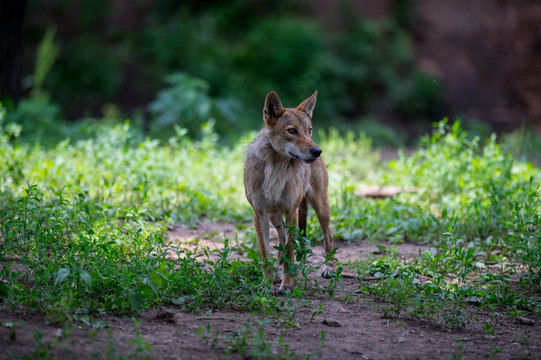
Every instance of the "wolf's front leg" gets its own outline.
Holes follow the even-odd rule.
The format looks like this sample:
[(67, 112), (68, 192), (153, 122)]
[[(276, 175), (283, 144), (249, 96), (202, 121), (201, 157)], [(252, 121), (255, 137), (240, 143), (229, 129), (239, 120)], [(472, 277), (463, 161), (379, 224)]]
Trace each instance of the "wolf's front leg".
[(268, 215), (264, 212), (254, 211), (254, 224), (256, 231), (260, 252), (261, 258), (264, 269), (264, 273), (267, 280), (273, 280), (275, 273), (274, 267), (269, 263), (270, 256), (269, 251), (269, 224)]
[[(330, 227), (330, 208), (326, 189), (321, 189), (318, 193), (314, 193), (311, 198), (310, 202), (315, 211), (323, 233), (323, 237), (326, 257), (330, 257), (331, 252), (334, 248), (331, 228)], [(333, 258), (328, 260), (323, 264), (322, 269), (321, 276), (325, 278), (330, 278), (336, 275), (336, 260)]]
[[(286, 243), (286, 234), (285, 230), (279, 233), (280, 246), (285, 249), (287, 255), (287, 259), (283, 262), (282, 267), (282, 280), (280, 285), (278, 288), (274, 289), (274, 293), (278, 294), (282, 294), (285, 292), (291, 292), (294, 288), (294, 282), (289, 271), (290, 267), (294, 264), (294, 252), (293, 245), (291, 240), (295, 235), (294, 229), (289, 231)], [(297, 222), (297, 212), (296, 209), (293, 213), (286, 215), (286, 226), (292, 229), (292, 226), (296, 226)]]

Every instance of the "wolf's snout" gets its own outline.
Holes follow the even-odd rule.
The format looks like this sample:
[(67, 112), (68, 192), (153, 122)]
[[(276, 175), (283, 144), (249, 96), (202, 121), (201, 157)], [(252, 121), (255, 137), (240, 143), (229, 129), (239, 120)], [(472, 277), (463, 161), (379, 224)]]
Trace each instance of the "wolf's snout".
[(311, 149), (310, 148), (310, 153), (312, 156), (317, 158), (318, 157), (321, 155), (322, 151), (319, 147), (316, 146)]

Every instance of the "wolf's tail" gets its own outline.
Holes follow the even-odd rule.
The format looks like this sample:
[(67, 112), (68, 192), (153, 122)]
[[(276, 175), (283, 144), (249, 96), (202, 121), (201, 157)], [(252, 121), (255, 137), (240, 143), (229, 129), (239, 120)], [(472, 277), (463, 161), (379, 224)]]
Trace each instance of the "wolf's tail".
[(308, 198), (304, 197), (301, 202), (298, 209), (298, 223), (300, 234), (302, 234), (302, 236), (306, 236), (307, 214), (308, 216), (308, 204), (307, 199)]

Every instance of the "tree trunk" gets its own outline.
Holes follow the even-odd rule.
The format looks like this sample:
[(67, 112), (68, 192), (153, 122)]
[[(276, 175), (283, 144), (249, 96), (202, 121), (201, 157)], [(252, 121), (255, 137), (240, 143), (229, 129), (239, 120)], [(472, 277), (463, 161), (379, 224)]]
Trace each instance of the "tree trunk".
[(23, 28), (23, 24), (27, 0), (0, 0), (0, 99), (10, 99), (15, 102), (19, 101), (20, 93), (20, 84), (22, 60)]

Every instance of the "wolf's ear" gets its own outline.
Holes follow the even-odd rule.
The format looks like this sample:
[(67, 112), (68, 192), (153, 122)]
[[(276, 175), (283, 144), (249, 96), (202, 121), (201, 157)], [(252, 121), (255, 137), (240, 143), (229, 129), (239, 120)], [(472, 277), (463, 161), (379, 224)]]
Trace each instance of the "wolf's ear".
[(265, 123), (269, 126), (274, 126), (279, 117), (282, 115), (285, 110), (277, 94), (273, 90), (266, 95), (265, 102), (263, 112)]
[(297, 110), (303, 111), (308, 115), (310, 119), (312, 118), (313, 110), (315, 106), (317, 97), (317, 91), (315, 91), (313, 95), (302, 102), (297, 108)]

